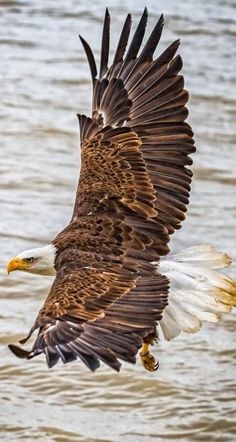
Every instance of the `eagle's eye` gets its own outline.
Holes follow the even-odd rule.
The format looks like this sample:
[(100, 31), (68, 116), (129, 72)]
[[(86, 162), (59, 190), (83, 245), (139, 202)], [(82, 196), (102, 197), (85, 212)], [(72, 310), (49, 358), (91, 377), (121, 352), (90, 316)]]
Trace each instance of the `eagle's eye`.
[(32, 257), (28, 258), (25, 258), (25, 261), (28, 263), (33, 263), (34, 262), (34, 258)]

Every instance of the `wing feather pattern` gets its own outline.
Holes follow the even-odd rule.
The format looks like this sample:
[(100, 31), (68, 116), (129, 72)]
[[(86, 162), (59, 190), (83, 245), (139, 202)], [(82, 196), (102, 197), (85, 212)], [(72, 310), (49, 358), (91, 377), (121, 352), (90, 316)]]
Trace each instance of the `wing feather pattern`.
[(38, 335), (32, 349), (28, 352), (12, 345), (11, 350), (19, 357), (30, 358), (45, 352), (49, 368), (60, 360), (66, 363), (79, 358), (93, 371), (98, 368), (100, 359), (115, 370), (121, 369), (119, 359), (134, 363), (136, 353), (141, 346), (144, 337), (153, 332), (167, 303), (169, 284), (167, 278), (157, 273), (153, 261), (158, 261), (161, 255), (167, 254), (169, 237), (181, 224), (185, 217), (189, 196), (192, 172), (188, 167), (191, 163), (190, 155), (195, 151), (192, 129), (186, 122), (188, 93), (184, 88), (184, 80), (181, 74), (182, 58), (176, 54), (180, 40), (174, 41), (158, 58), (153, 58), (163, 30), (164, 20), (162, 15), (141, 50), (148, 16), (146, 7), (126, 52), (131, 26), (131, 15), (127, 15), (112, 63), (108, 68), (110, 36), (110, 16), (106, 8), (103, 30), (99, 76), (93, 52), (87, 42), (80, 37), (88, 59), (93, 83), (92, 116), (78, 115), (80, 128), (81, 148), (81, 171), (71, 223), (52, 241), (57, 250), (55, 266), (57, 271), (56, 279), (28, 337), (22, 343), (38, 328)]
[[(155, 200), (153, 204), (156, 214), (153, 218), (157, 220), (167, 229), (169, 234), (180, 228), (186, 212), (189, 198), (190, 186), (192, 173), (186, 166), (192, 165), (189, 157), (195, 150), (192, 130), (185, 121), (188, 115), (186, 104), (189, 98), (188, 93), (184, 88), (184, 77), (178, 73), (182, 70), (182, 60), (179, 55), (175, 55), (179, 45), (179, 40), (175, 41), (160, 55), (154, 60), (153, 55), (161, 36), (164, 22), (163, 15), (158, 21), (140, 54), (138, 55), (144, 36), (147, 20), (147, 10), (145, 9), (129, 47), (126, 56), (124, 51), (126, 47), (130, 26), (130, 17), (127, 17), (120, 39), (115, 57), (110, 69), (103, 73), (103, 78), (95, 79), (93, 115), (92, 121), (103, 118), (103, 131), (106, 126), (129, 127), (140, 140), (139, 151), (142, 156), (145, 169), (153, 186)], [(80, 197), (81, 182), (79, 182), (74, 215), (84, 213)], [(81, 137), (82, 147), (85, 152), (88, 145), (87, 139), (83, 138), (83, 123), (80, 118)], [(94, 210), (93, 201), (91, 200), (90, 212)], [(168, 247), (162, 250), (165, 255), (168, 251)], [(89, 176), (91, 172), (87, 170), (85, 175)], [(101, 182), (104, 178), (100, 174)]]

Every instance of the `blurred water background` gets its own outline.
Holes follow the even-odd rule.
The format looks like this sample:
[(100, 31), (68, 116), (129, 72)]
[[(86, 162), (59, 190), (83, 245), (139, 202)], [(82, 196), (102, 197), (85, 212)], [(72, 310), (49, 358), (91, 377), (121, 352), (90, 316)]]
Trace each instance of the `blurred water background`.
[[(0, 113), (0, 253), (1, 279), (0, 342), (1, 346), (0, 369), (0, 436), (2, 441), (110, 442), (207, 441), (232, 442), (236, 440), (236, 382), (235, 315), (230, 315), (217, 326), (206, 326), (199, 334), (192, 336), (180, 336), (172, 342), (159, 344), (156, 353), (160, 361), (160, 370), (153, 374), (145, 372), (139, 363), (134, 367), (125, 364), (120, 374), (113, 373), (103, 366), (96, 374), (91, 374), (79, 361), (64, 367), (60, 364), (52, 370), (48, 370), (43, 357), (29, 362), (18, 360), (8, 351), (7, 344), (15, 342), (27, 333), (50, 287), (51, 279), (16, 273), (8, 277), (5, 268), (7, 261), (19, 251), (48, 243), (67, 223), (71, 214), (79, 168), (79, 142), (76, 112), (90, 113), (91, 88), (89, 72), (85, 56), (77, 37), (78, 32), (90, 41), (97, 57), (100, 46), (101, 27), (105, 6), (109, 4), (112, 17), (112, 48), (114, 48), (126, 13), (132, 11), (134, 24), (137, 22), (145, 4), (141, 0), (120, 1), (50, 0), (0, 0), (0, 88), (1, 92)], [(190, 92), (190, 121), (195, 131), (198, 150), (194, 157), (194, 179), (188, 216), (183, 228), (172, 240), (172, 250), (207, 242), (230, 254), (236, 263), (236, 212), (235, 208), (236, 160), (235, 148), (236, 60), (235, 0), (177, 0), (147, 0), (150, 30), (161, 11), (165, 14), (166, 24), (160, 50), (180, 36), (182, 43), (180, 52), (184, 59), (184, 70), (186, 85)], [(229, 272), (235, 274), (235, 263)]]

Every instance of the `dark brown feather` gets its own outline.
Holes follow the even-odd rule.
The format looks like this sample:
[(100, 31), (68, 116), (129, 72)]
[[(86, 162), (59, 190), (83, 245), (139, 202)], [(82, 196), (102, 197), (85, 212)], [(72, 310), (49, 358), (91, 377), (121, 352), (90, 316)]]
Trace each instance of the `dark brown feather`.
[(84, 40), (82, 36), (79, 35), (79, 37), (84, 48), (88, 61), (90, 69), (93, 85), (97, 74), (97, 69), (93, 53), (88, 43)]
[(106, 8), (104, 20), (103, 33), (102, 38), (101, 55), (100, 68), (99, 79), (102, 79), (108, 69), (109, 48), (110, 40), (110, 17), (109, 13), (108, 8)]
[[(126, 48), (130, 32), (132, 19), (130, 14), (128, 14), (125, 21), (120, 37), (117, 47), (112, 65), (113, 66), (117, 66), (116, 65), (123, 60), (123, 58)], [(109, 72), (109, 76), (111, 77), (112, 73), (112, 66)]]

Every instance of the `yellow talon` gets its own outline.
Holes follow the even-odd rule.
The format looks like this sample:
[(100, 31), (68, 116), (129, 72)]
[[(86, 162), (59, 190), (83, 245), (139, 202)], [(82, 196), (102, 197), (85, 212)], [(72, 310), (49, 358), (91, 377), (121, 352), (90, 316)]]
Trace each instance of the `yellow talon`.
[(143, 345), (141, 349), (140, 354), (142, 364), (145, 369), (152, 372), (157, 370), (159, 367), (159, 362), (155, 360), (154, 356), (150, 354), (149, 349), (149, 345), (151, 345), (147, 343), (143, 343)]

